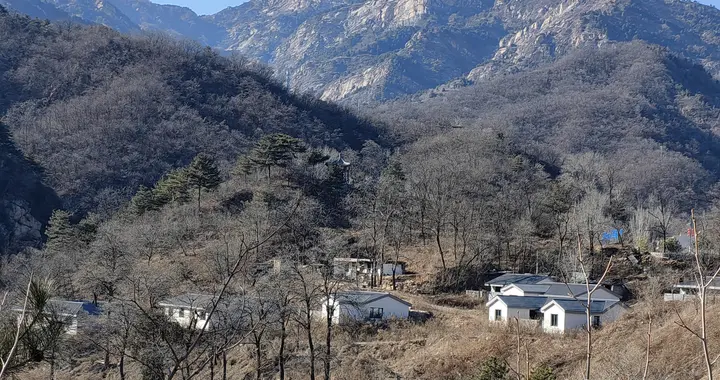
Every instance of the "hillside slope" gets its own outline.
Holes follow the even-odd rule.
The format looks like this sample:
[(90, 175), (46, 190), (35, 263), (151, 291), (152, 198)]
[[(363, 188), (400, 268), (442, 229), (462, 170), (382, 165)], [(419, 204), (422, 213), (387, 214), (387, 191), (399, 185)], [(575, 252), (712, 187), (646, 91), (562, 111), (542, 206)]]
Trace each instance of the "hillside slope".
[(0, 57), (0, 112), (23, 153), (34, 157), (47, 172), (49, 183), (58, 193), (69, 210), (84, 212), (92, 210), (109, 211), (124, 203), (140, 184), (151, 184), (172, 168), (186, 164), (199, 152), (212, 153), (225, 169), (258, 138), (268, 133), (282, 132), (301, 137), (313, 145), (360, 148), (366, 140), (379, 138), (379, 132), (374, 126), (337, 106), (308, 97), (294, 97), (269, 78), (266, 69), (239, 59), (226, 59), (194, 43), (176, 41), (161, 36), (127, 37), (101, 26), (85, 27), (63, 27), (2, 13), (0, 17), (0, 50), (7, 53)]

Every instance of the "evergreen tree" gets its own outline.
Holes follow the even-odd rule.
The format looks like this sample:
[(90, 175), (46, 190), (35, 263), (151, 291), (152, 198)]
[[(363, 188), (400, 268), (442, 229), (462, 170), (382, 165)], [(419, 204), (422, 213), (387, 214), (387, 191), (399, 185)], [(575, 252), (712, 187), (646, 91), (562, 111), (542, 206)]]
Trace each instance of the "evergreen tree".
[(213, 158), (203, 153), (197, 155), (188, 168), (186, 168), (189, 185), (197, 189), (197, 199), (198, 215), (200, 211), (200, 207), (201, 193), (202, 189), (211, 190), (217, 188), (221, 183), (220, 172), (216, 166)]
[(153, 194), (156, 200), (163, 205), (165, 204), (174, 202), (183, 203), (189, 201), (189, 179), (187, 169), (175, 169), (162, 178), (155, 186), (153, 190)]
[(509, 370), (505, 362), (495, 357), (491, 357), (491, 358), (484, 362), (476, 379), (477, 380), (508, 380), (509, 378), (508, 374)]
[(542, 365), (531, 372), (529, 380), (556, 380), (556, 376), (551, 368), (546, 365)]
[(142, 185), (141, 185), (135, 195), (131, 200), (131, 204), (134, 212), (139, 215), (152, 210), (158, 210), (161, 205), (156, 200), (152, 190)]
[(240, 156), (237, 161), (235, 168), (232, 172), (236, 175), (241, 175), (246, 176), (252, 174), (254, 169), (254, 165), (251, 159), (247, 156)]
[(52, 254), (69, 252), (71, 250), (76, 248), (77, 240), (77, 232), (71, 224), (70, 221), (70, 214), (63, 210), (54, 210), (50, 218), (46, 232), (47, 239), (46, 250)]
[(305, 152), (306, 148), (301, 140), (285, 134), (272, 134), (264, 137), (257, 143), (249, 158), (253, 165), (257, 167), (261, 167), (267, 171), (269, 181), (271, 174), (271, 169), (273, 166), (284, 167), (294, 158), (297, 153)]

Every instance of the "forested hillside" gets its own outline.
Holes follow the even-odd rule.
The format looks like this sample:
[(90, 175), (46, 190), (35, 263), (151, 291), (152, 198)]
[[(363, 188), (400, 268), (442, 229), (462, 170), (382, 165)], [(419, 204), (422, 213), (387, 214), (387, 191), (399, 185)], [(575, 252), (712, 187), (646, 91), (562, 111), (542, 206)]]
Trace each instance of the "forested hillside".
[(604, 163), (610, 167), (619, 190), (626, 191), (628, 200), (642, 199), (654, 191), (680, 191), (679, 201), (685, 207), (704, 204), (708, 201), (710, 185), (720, 174), (718, 125), (720, 114), (720, 85), (700, 66), (674, 56), (661, 48), (638, 42), (581, 50), (547, 67), (456, 90), (438, 90), (385, 105), (374, 111), (411, 141), (421, 137), (452, 133), (469, 138), (485, 131), (502, 134), (504, 139), (554, 170), (566, 171), (570, 158), (587, 154), (596, 156), (594, 165)]
[(0, 59), (0, 108), (18, 146), (46, 169), (50, 185), (55, 188), (69, 210), (82, 211), (112, 209), (131, 195), (140, 184), (150, 184), (174, 167), (186, 164), (199, 152), (213, 153), (224, 167), (259, 137), (267, 133), (284, 132), (303, 138), (312, 144), (333, 146), (338, 149), (360, 147), (365, 140), (379, 138), (375, 127), (336, 106), (305, 97), (292, 96), (270, 78), (270, 71), (239, 58), (223, 58), (202, 46), (159, 36), (128, 37), (101, 26), (88, 27), (52, 25), (3, 12), (0, 16), (1, 49), (4, 53)]

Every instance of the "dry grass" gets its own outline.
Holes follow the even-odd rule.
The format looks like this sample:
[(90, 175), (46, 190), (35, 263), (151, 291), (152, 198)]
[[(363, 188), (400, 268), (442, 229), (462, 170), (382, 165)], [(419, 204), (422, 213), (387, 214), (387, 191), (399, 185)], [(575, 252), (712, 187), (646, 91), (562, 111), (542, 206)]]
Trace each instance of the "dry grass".
[[(436, 317), (424, 324), (397, 322), (384, 329), (357, 328), (338, 331), (334, 340), (333, 378), (338, 380), (393, 379), (398, 375), (405, 379), (462, 379), (476, 373), (482, 362), (493, 356), (505, 359), (514, 370), (516, 363), (516, 336), (512, 327), (498, 326), (488, 321), (485, 308), (470, 310), (439, 306), (419, 296), (408, 294), (400, 294), (412, 301), (416, 308), (431, 311)], [(703, 379), (702, 354), (697, 340), (675, 323), (679, 319), (671, 307), (677, 306), (681, 316), (690, 325), (697, 326), (699, 319), (693, 304), (639, 303), (620, 320), (596, 332), (593, 365), (593, 379), (641, 379), (644, 365), (648, 313), (653, 316), (653, 327), (649, 379)], [(531, 367), (546, 364), (553, 367), (560, 379), (582, 379), (585, 351), (585, 335), (581, 333), (561, 335), (549, 335), (535, 330), (522, 330), (521, 341), (529, 345)], [(254, 362), (248, 347), (235, 349), (230, 356), (234, 364), (230, 368), (230, 379), (242, 379), (251, 377), (254, 371)], [(289, 340), (294, 352), (288, 363), (288, 379), (307, 379), (308, 366), (302, 339), (298, 339), (301, 347), (295, 348), (296, 337), (291, 336)], [(57, 379), (116, 379), (116, 374), (111, 371), (103, 377), (96, 364), (81, 362), (71, 370), (60, 371)], [(711, 349), (715, 356), (720, 354), (720, 320), (713, 317), (720, 312), (720, 305), (715, 305), (708, 311)], [(47, 378), (47, 367), (43, 366), (23, 374), (18, 378), (31, 380)], [(317, 328), (319, 351), (322, 345), (322, 327)], [(268, 363), (268, 379), (274, 378), (272, 363)], [(521, 370), (525, 368), (525, 352), (523, 348), (521, 358)], [(322, 363), (319, 359), (317, 365), (318, 375), (322, 370)]]

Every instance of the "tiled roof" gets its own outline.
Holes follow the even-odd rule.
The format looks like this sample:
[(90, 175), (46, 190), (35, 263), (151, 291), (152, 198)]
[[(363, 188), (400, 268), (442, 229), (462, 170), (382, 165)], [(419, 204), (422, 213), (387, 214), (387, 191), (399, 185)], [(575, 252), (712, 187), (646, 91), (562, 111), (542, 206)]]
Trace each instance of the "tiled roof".
[(342, 291), (337, 293), (336, 297), (340, 303), (350, 303), (360, 305), (366, 304), (385, 297), (390, 297), (396, 300), (409, 306), (412, 305), (408, 302), (392, 295), (386, 292), (365, 291), (361, 291)]
[(504, 303), (508, 308), (526, 309), (533, 310), (538, 310), (544, 306), (548, 300), (547, 297), (521, 296), (507, 296), (499, 295), (490, 300), (487, 305), (489, 306), (494, 303), (500, 301)]
[[(571, 299), (548, 299), (547, 304), (543, 308), (549, 305), (553, 302), (559, 306), (567, 313), (585, 313), (586, 311), (585, 303), (577, 300)], [(618, 302), (606, 301), (593, 301), (590, 306), (591, 310), (591, 314), (601, 314), (603, 313), (612, 306)]]

